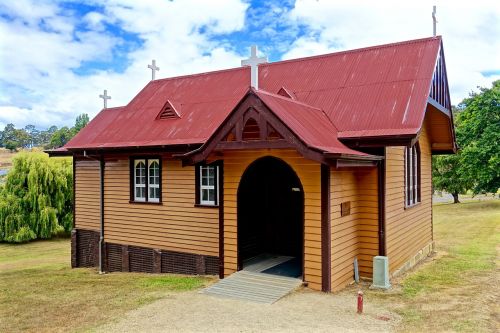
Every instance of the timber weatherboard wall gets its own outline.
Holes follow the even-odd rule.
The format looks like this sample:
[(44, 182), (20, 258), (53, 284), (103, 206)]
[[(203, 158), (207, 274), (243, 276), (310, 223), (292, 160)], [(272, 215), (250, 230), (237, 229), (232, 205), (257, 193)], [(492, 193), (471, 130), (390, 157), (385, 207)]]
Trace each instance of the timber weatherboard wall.
[(390, 271), (392, 273), (401, 267), (420, 250), (433, 241), (432, 226), (432, 183), (431, 174), (432, 170), (431, 147), (429, 135), (429, 116), (427, 116), (422, 129), (419, 141), (421, 156), (421, 202), (412, 207), (405, 208), (404, 181), (404, 147), (386, 147), (386, 200), (385, 204), (386, 226), (386, 246), (389, 259)]
[(306, 159), (292, 149), (254, 149), (256, 150), (224, 151), (224, 273), (225, 277), (237, 271), (237, 194), (239, 183), (244, 172), (249, 165), (260, 157), (272, 156), (283, 160), (294, 170), (301, 182), (304, 192), (304, 281), (308, 282), (309, 287), (316, 290), (321, 290), (322, 277), (321, 271), (321, 163)]
[(128, 158), (110, 159), (105, 160), (106, 166), (104, 192), (105, 222), (105, 242), (109, 243), (129, 245), (219, 257), (219, 209), (215, 207), (195, 207), (195, 166), (183, 167), (181, 161), (176, 160), (162, 159), (162, 204), (130, 203), (130, 164)]
[[(354, 270), (353, 265), (354, 258), (358, 258), (360, 276), (371, 278), (373, 256), (378, 255), (378, 168), (358, 170), (348, 169), (341, 170), (331, 169), (331, 239), (332, 255), (331, 259), (332, 281), (332, 291), (337, 291), (353, 281)], [(350, 202), (350, 215), (341, 216), (341, 206), (342, 202)]]
[(85, 160), (75, 159), (75, 227), (77, 229), (82, 229), (96, 231), (100, 231), (100, 165), (98, 160), (84, 159)]

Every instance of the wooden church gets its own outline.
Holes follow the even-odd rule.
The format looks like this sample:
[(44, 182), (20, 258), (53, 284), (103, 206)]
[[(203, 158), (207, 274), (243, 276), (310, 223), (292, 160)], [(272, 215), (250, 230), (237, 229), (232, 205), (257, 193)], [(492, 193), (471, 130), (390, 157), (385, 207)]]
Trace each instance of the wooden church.
[(431, 155), (455, 153), (456, 146), (442, 41), (440, 36), (354, 50), (270, 63), (256, 57), (256, 52), (238, 68), (150, 81), (126, 106), (103, 109), (81, 132), (62, 148), (50, 152), (51, 156), (73, 155), (75, 202), (71, 260), (73, 267), (99, 266), (103, 272), (119, 271), (192, 274), (216, 274), (223, 278), (247, 267), (248, 263), (269, 258), (285, 258), (295, 275), (314, 290), (337, 291), (353, 281), (354, 261), (358, 263), (360, 277), (372, 278), (373, 256), (386, 256), (389, 262), (389, 274), (393, 276), (409, 268), (433, 250), (433, 233), (431, 182)]

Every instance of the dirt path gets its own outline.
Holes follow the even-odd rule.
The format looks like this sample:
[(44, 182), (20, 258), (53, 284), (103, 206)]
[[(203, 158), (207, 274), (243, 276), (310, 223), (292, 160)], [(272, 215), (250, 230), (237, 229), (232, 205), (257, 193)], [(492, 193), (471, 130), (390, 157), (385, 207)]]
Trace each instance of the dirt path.
[(365, 313), (361, 316), (356, 314), (356, 295), (352, 294), (329, 295), (304, 289), (296, 292), (284, 298), (272, 305), (265, 305), (229, 299), (220, 298), (195, 292), (181, 293), (168, 296), (156, 302), (128, 313), (118, 322), (107, 324), (98, 328), (97, 332), (263, 332), (330, 332), (334, 331), (343, 332), (391, 332), (400, 319), (398, 316), (381, 308), (365, 304)]

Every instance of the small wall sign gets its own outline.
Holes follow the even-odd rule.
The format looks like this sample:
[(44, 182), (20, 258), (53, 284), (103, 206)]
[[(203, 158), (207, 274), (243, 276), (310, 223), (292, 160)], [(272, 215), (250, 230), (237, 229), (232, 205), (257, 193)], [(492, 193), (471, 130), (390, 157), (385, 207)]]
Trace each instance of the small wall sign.
[(346, 202), (341, 203), (341, 214), (342, 218), (344, 216), (350, 215), (350, 201), (346, 201)]

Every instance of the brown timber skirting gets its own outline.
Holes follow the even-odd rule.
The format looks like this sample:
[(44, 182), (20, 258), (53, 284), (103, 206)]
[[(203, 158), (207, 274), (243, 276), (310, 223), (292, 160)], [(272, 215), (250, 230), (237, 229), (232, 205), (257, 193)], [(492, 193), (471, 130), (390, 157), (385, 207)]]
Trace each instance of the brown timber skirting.
[(128, 272), (161, 273), (169, 273), (193, 275), (215, 275), (219, 274), (219, 257), (187, 253), (133, 246), (122, 245), (106, 243), (106, 252), (107, 256), (106, 260), (108, 272), (115, 272), (119, 271)]
[(99, 259), (99, 232), (95, 231), (80, 229), (73, 229), (71, 235), (71, 263), (72, 267), (94, 267), (98, 265)]

